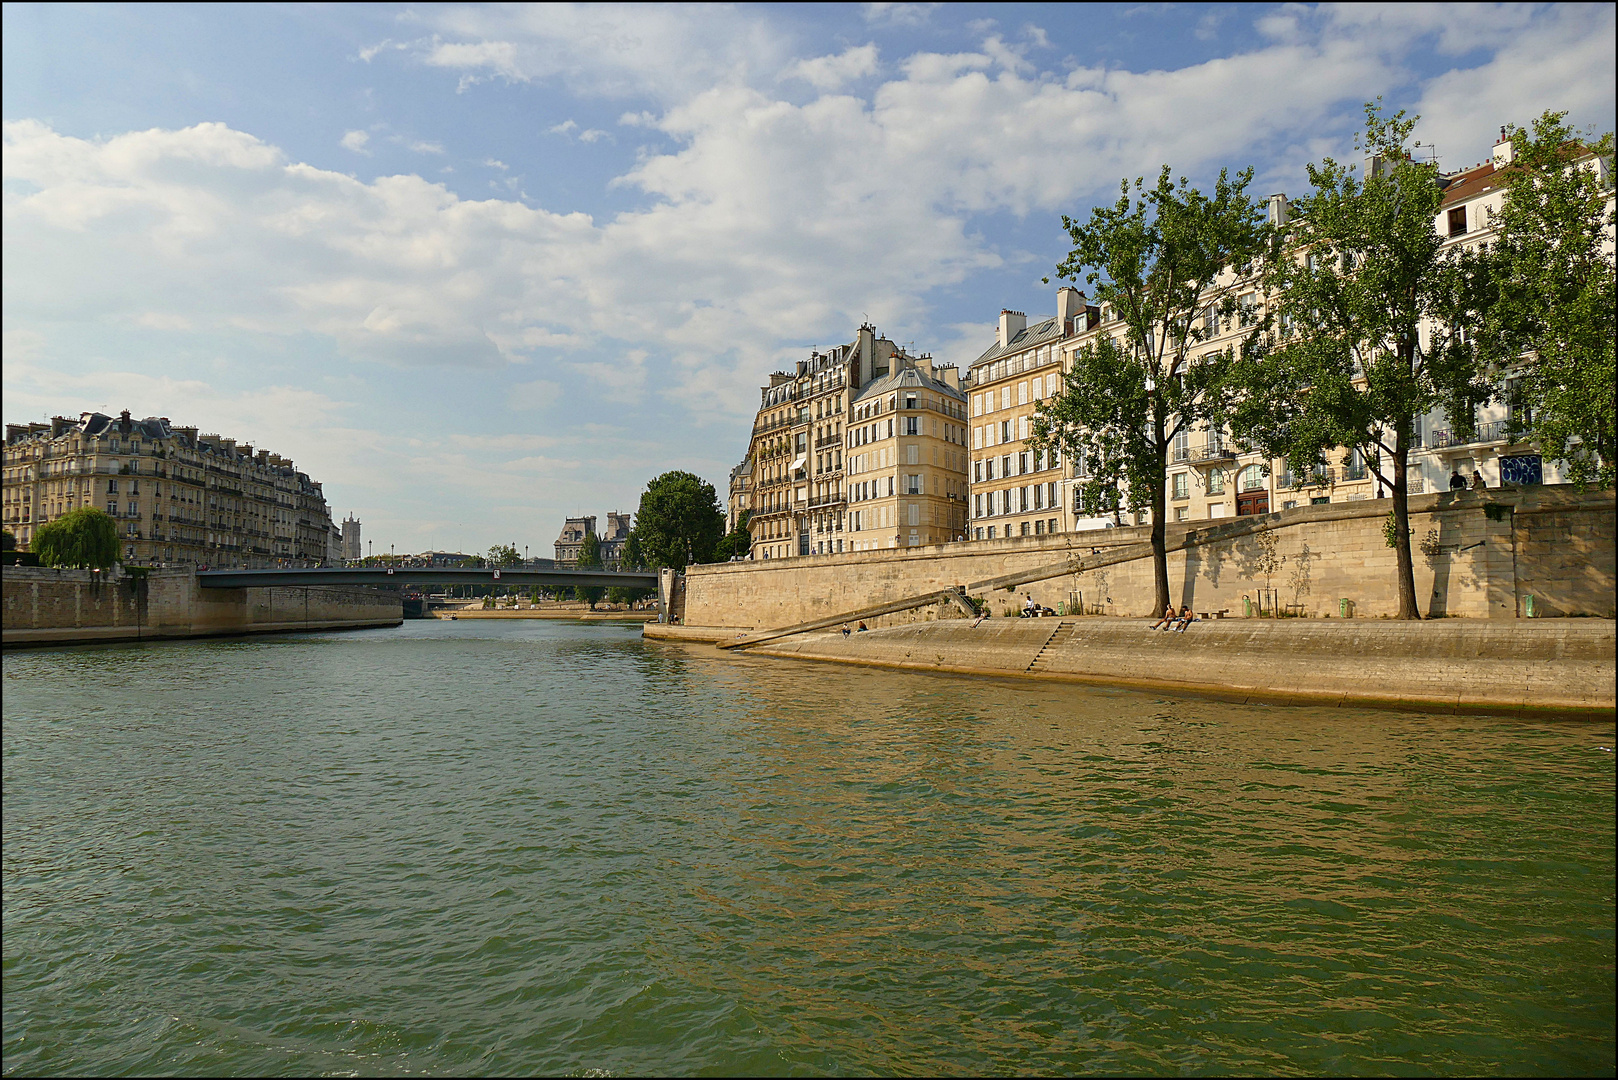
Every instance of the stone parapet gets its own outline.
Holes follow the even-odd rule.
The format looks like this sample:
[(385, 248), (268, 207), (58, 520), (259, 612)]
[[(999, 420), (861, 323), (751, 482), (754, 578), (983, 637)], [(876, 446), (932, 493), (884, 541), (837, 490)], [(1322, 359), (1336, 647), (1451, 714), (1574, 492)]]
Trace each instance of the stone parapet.
[[(1523, 616), (1614, 615), (1615, 562), (1614, 493), (1563, 486), (1456, 492), (1410, 498), (1418, 603), (1429, 617), (1512, 620)], [(676, 611), (687, 625), (785, 626), (1017, 573), (1103, 550), (1149, 540), (1147, 527), (1105, 530), (692, 567), (684, 577)], [(1190, 546), (1168, 557), (1172, 601), (1198, 610), (1243, 616), (1258, 605), (1260, 589), (1305, 616), (1373, 618), (1397, 614), (1395, 553), (1384, 541), (1384, 526), (1391, 508), (1387, 499), (1305, 506), (1272, 514), (1278, 566), (1266, 577), (1263, 548), (1255, 535), (1219, 539), (1239, 519), (1170, 525), (1169, 542), (1194, 532)], [(1155, 600), (1151, 563), (1147, 559), (980, 594), (996, 614), (1022, 606), (1024, 593), (1048, 607), (1116, 615), (1145, 615)], [(927, 621), (943, 613), (938, 607), (882, 617), (880, 626)]]

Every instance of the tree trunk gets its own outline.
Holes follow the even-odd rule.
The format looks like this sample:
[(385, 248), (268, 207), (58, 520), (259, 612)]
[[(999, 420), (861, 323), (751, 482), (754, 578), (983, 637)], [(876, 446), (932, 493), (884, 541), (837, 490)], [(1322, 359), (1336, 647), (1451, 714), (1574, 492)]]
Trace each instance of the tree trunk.
[(1155, 600), (1153, 610), (1147, 613), (1155, 618), (1160, 616), (1171, 605), (1166, 557), (1166, 449), (1160, 452), (1157, 470), (1158, 477), (1154, 487), (1151, 505), (1152, 520), (1150, 537), (1155, 587)]
[(1399, 611), (1396, 617), (1405, 620), (1418, 620), (1422, 618), (1417, 605), (1413, 574), (1408, 502), (1409, 421), (1400, 422), (1395, 441), (1392, 495), (1396, 537), (1395, 547), (1397, 567)]

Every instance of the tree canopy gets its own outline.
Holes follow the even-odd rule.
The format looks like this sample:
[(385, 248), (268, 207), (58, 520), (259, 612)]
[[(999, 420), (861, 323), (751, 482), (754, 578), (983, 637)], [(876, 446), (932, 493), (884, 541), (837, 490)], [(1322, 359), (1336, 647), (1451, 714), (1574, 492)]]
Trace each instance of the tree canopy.
[(1479, 339), (1498, 375), (1509, 380), (1515, 435), (1537, 441), (1543, 454), (1566, 461), (1573, 481), (1614, 484), (1618, 447), (1615, 443), (1615, 341), (1618, 337), (1614, 263), (1609, 249), (1614, 228), (1612, 176), (1613, 133), (1583, 138), (1565, 123), (1566, 112), (1546, 111), (1527, 129), (1507, 126), (1513, 161), (1502, 171), (1506, 198), (1491, 222), (1498, 237), (1483, 257), (1495, 289)]
[(105, 512), (92, 506), (70, 511), (61, 517), (38, 528), (34, 533), (32, 547), (43, 566), (83, 568), (108, 568), (116, 564), (118, 553), (117, 523)]
[(717, 543), (714, 554), (714, 561), (726, 561), (732, 558), (747, 555), (751, 548), (751, 535), (747, 527), (750, 519), (750, 511), (743, 511), (739, 514), (736, 526)]
[(1265, 263), (1262, 278), (1272, 299), (1270, 332), (1263, 346), (1246, 351), (1233, 370), (1233, 382), (1241, 387), (1232, 415), (1232, 434), (1274, 458), (1285, 458), (1296, 476), (1307, 479), (1326, 466), (1325, 453), (1343, 447), (1379, 478), (1392, 497), (1400, 618), (1418, 618), (1408, 522), (1409, 461), (1419, 417), (1442, 405), (1458, 435), (1474, 430), (1476, 406), (1491, 396), (1474, 347), (1481, 284), (1458, 251), (1448, 251), (1434, 224), (1443, 197), (1435, 164), (1416, 160), (1407, 148), (1417, 117), (1383, 116), (1379, 103), (1370, 103), (1358, 145), (1374, 162), (1370, 176), (1328, 157), (1307, 168), (1313, 192), (1297, 203), (1297, 214)]
[[(581, 544), (576, 567), (580, 569), (603, 569), (603, 561), (599, 536), (593, 532), (586, 534)], [(601, 586), (574, 586), (577, 598), (593, 605), (601, 599), (606, 590)]]
[(1031, 443), (1037, 447), (1062, 449), (1075, 464), (1080, 503), (1088, 512), (1149, 508), (1156, 594), (1154, 612), (1170, 604), (1166, 554), (1166, 480), (1169, 449), (1176, 434), (1200, 422), (1223, 417), (1229, 350), (1192, 355), (1219, 318), (1234, 317), (1235, 299), (1228, 294), (1262, 250), (1266, 233), (1261, 210), (1247, 194), (1251, 168), (1233, 178), (1222, 170), (1211, 199), (1181, 178), (1176, 186), (1166, 165), (1153, 188), (1145, 189), (1143, 178), (1123, 182), (1115, 204), (1094, 208), (1087, 222), (1062, 217), (1073, 246), (1057, 275), (1087, 282), (1102, 305), (1121, 325), (1121, 333), (1104, 332), (1076, 354), (1061, 393), (1040, 407), (1033, 422)]
[(522, 555), (514, 544), (496, 544), (489, 549), (487, 559), (487, 565), (496, 568), (504, 568), (517, 566), (522, 563)]
[(638, 537), (640, 550), (648, 568), (671, 567), (682, 570), (690, 564), (713, 561), (715, 547), (723, 534), (724, 517), (713, 486), (688, 472), (670, 471), (651, 480), (641, 498), (636, 516), (635, 533)]

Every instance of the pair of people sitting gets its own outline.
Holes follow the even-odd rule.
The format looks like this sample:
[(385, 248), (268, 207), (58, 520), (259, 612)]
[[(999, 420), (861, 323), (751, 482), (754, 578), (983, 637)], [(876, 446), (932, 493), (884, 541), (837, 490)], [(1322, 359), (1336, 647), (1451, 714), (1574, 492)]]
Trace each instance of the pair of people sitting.
[(1196, 620), (1196, 616), (1186, 605), (1182, 605), (1177, 616), (1174, 608), (1171, 604), (1165, 610), (1163, 617), (1151, 627), (1152, 630), (1175, 631), (1183, 633), (1189, 623)]

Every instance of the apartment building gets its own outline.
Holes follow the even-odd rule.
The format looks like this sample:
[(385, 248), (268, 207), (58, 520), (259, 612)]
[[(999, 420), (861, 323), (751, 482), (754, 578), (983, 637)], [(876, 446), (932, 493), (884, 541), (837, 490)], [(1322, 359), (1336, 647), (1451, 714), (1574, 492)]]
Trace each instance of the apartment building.
[(726, 511), (726, 534), (733, 532), (751, 509), (751, 497), (753, 461), (749, 455), (730, 472)]
[(967, 400), (954, 365), (935, 365), (929, 357), (911, 358), (898, 354), (891, 371), (865, 385), (853, 398), (846, 444), (849, 500), (848, 542), (854, 551), (943, 543), (966, 538), (968, 500), (970, 495)]
[(851, 551), (848, 533), (850, 505), (846, 471), (847, 437), (852, 398), (863, 388), (914, 361), (905, 356), (903, 349), (866, 323), (853, 341), (798, 361), (793, 372), (774, 372), (761, 392), (761, 401), (745, 462), (750, 463), (751, 558), (762, 559)]
[(291, 459), (215, 434), (199, 434), (197, 427), (173, 427), (167, 417), (133, 419), (127, 410), (116, 417), (87, 411), (78, 418), (54, 417), (50, 422), (7, 426), (3, 460), (3, 494), (0, 517), (24, 547), (30, 543), (37, 527), (80, 507), (96, 506), (117, 520), (124, 561), (137, 564), (187, 563), (217, 567), (263, 567), (294, 564), (317, 565), (327, 562), (332, 523), (320, 484), (296, 469)]
[(1091, 326), (1098, 310), (1086, 305), (1084, 294), (1065, 286), (1057, 291), (1057, 315), (1029, 327), (1025, 313), (1002, 309), (996, 340), (970, 366), (970, 535), (974, 540), (1070, 531), (1075, 526), (1070, 497), (1071, 478), (1058, 451), (1035, 450), (1027, 444), (1033, 415), (1041, 403), (1060, 392), (1068, 353), (1063, 346)]

